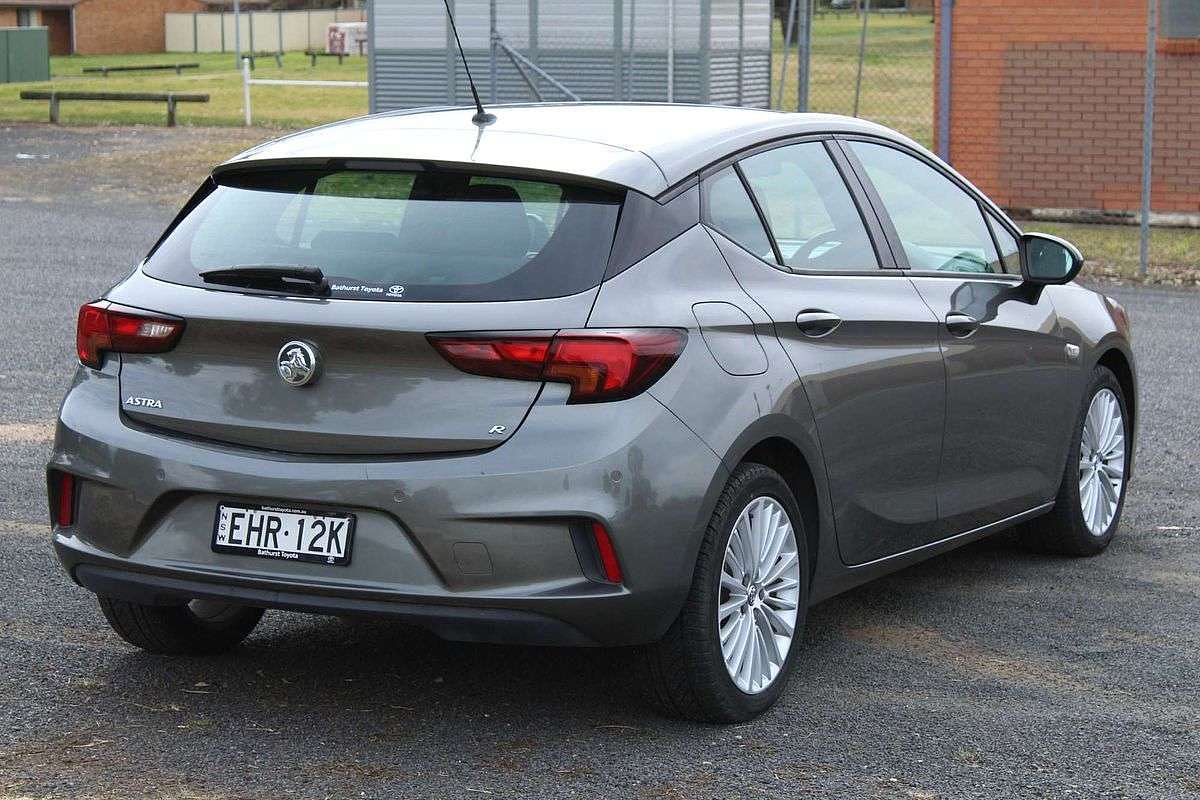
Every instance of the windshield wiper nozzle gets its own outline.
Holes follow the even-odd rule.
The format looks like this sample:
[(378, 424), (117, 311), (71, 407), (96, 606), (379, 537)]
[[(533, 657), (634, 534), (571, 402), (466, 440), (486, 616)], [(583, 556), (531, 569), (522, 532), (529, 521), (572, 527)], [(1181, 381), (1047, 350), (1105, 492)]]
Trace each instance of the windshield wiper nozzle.
[(218, 269), (201, 272), (199, 276), (206, 282), (246, 288), (302, 293), (321, 296), (330, 294), (330, 286), (321, 269), (315, 266), (293, 265), (280, 266), (272, 265), (245, 265)]

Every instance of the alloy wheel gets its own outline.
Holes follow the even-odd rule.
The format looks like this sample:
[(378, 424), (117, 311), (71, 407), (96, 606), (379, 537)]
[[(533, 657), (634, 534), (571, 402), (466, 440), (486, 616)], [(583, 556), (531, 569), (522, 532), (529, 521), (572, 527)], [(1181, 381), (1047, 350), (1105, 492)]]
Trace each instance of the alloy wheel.
[(797, 621), (800, 590), (799, 560), (794, 528), (784, 507), (772, 497), (760, 496), (750, 501), (737, 517), (726, 548), (721, 572), (717, 623), (725, 666), (731, 679), (740, 690), (748, 694), (756, 694), (768, 688), (780, 674), (792, 644)]
[(1125, 478), (1125, 428), (1120, 404), (1113, 390), (1105, 388), (1095, 394), (1085, 415), (1080, 448), (1079, 475), (1079, 498), (1084, 521), (1093, 535), (1099, 537), (1105, 534), (1117, 513)]

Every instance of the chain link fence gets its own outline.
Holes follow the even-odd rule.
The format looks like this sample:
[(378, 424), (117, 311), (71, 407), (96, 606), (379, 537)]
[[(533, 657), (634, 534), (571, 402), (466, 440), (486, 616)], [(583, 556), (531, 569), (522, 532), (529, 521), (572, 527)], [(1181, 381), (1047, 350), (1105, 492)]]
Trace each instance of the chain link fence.
[(949, 0), (841, 0), (774, 0), (771, 105), (780, 110), (825, 112), (865, 118), (899, 130), (940, 154), (1030, 227), (1056, 233), (1079, 243), (1093, 275), (1200, 283), (1200, 215), (1197, 204), (1196, 113), (1200, 106), (1200, 0), (1114, 0), (1099, 14), (1084, 2), (1065, 3), (1049, 20), (1043, 0), (1008, 0), (1005, 5)]
[[(803, 110), (863, 117), (902, 131), (926, 146), (932, 146), (934, 135), (934, 75), (935, 29), (931, 4), (917, 0), (911, 3), (883, 0), (801, 0), (789, 3), (775, 26), (774, 107), (786, 110)], [(809, 59), (806, 104), (799, 95), (800, 60)]]

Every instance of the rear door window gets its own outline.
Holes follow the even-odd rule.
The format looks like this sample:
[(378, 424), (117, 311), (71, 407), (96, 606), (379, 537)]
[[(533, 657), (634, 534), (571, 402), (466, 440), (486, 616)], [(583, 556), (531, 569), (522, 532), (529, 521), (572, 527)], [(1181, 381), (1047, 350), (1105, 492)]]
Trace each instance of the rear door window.
[(203, 282), (198, 273), (210, 270), (250, 266), (316, 266), (328, 277), (335, 299), (490, 301), (548, 298), (577, 293), (599, 284), (609, 257), (621, 202), (619, 193), (559, 183), (445, 171), (289, 170), (228, 175), (182, 219), (147, 260), (146, 273), (164, 280), (215, 289), (245, 291)]
[(862, 218), (846, 185), (823, 144), (819, 142), (807, 142), (777, 148), (751, 156), (740, 162), (740, 166), (765, 215), (785, 263), (791, 268), (809, 270), (861, 270), (879, 267), (878, 259)]

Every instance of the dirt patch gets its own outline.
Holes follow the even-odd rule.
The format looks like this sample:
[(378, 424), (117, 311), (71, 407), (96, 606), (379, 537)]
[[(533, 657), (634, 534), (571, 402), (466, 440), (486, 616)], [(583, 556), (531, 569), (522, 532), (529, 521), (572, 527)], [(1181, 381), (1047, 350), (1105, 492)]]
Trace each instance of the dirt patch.
[(1146, 276), (1137, 275), (1136, 269), (1127, 266), (1087, 261), (1081, 273), (1081, 279), (1101, 284), (1124, 285), (1135, 285), (1139, 284), (1171, 286), (1189, 288), (1200, 288), (1200, 268), (1195, 265), (1150, 265)]
[(44, 444), (52, 442), (54, 437), (54, 425), (50, 423), (0, 423), (0, 445), (7, 444)]
[(1085, 683), (1050, 665), (1027, 659), (1018, 658), (992, 650), (973, 642), (949, 639), (939, 632), (930, 628), (895, 626), (868, 626), (846, 630), (847, 637), (891, 650), (906, 652), (922, 660), (943, 668), (1021, 684), (1034, 684), (1060, 690), (1079, 690), (1089, 688)]
[(101, 199), (121, 198), (180, 205), (192, 194), (215, 165), (252, 146), (287, 133), (257, 128), (184, 128), (153, 132), (130, 129), (127, 135), (116, 135), (112, 129), (73, 129), (68, 132), (47, 126), (12, 128), (22, 139), (18, 146), (25, 155), (38, 156), (0, 164), (0, 184), (7, 202), (32, 201), (61, 194), (94, 195)]
[(0, 537), (23, 537), (43, 539), (49, 539), (49, 528), (47, 523), (28, 522), (13, 520), (0, 520)]

